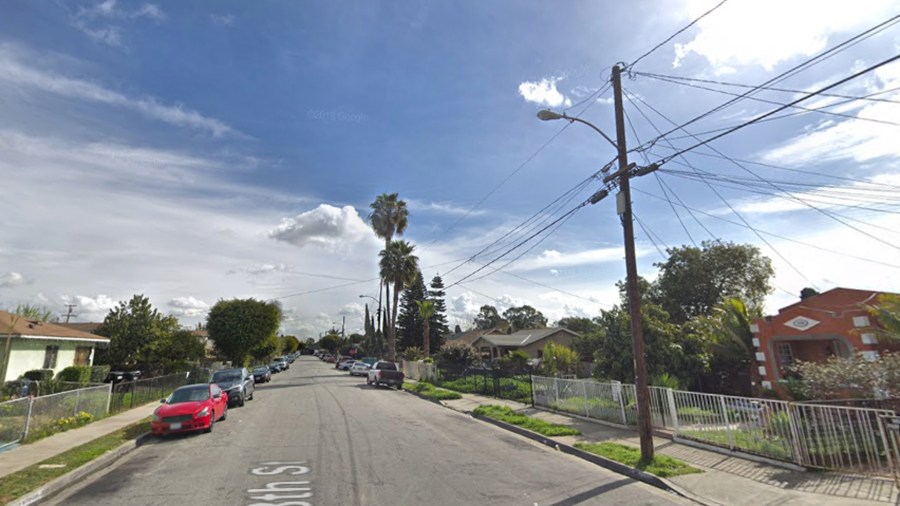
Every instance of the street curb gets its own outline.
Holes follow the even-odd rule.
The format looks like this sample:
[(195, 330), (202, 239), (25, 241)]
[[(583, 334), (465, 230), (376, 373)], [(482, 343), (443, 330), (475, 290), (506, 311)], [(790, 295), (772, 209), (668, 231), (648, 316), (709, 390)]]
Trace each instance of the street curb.
[(134, 440), (124, 443), (118, 447), (47, 483), (35, 490), (7, 504), (6, 506), (28, 506), (50, 498), (72, 484), (91, 474), (111, 465), (118, 459), (141, 446), (150, 438), (151, 434), (147, 432)]
[(529, 430), (488, 417), (470, 413), (472, 417), (515, 433), (550, 447), (567, 454), (575, 456), (599, 466), (677, 495), (706, 506), (722, 506), (717, 503), (702, 498), (675, 485), (669, 481), (651, 474), (595, 454), (578, 449), (565, 443), (559, 442)]

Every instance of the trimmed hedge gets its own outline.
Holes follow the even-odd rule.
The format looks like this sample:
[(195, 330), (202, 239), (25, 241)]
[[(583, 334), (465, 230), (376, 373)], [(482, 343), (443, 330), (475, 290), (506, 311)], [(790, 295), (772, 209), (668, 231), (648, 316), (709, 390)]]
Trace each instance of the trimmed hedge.
[(38, 381), (43, 384), (47, 384), (53, 379), (54, 373), (52, 369), (36, 369), (25, 372), (23, 376), (27, 379), (34, 381)]
[(84, 384), (90, 383), (92, 372), (90, 366), (69, 366), (59, 372), (56, 378), (58, 381), (73, 382)]

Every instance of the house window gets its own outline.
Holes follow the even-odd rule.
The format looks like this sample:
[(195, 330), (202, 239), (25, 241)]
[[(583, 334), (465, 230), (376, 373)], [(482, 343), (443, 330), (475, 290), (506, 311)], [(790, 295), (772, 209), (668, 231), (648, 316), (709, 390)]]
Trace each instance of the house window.
[(542, 358), (543, 352), (543, 350), (537, 350), (537, 358)]
[(853, 325), (858, 328), (861, 327), (866, 327), (870, 326), (869, 320), (867, 316), (856, 316), (858, 317), (853, 317)]
[(55, 369), (57, 364), (57, 360), (59, 348), (60, 347), (55, 345), (51, 345), (46, 347), (45, 351), (45, 355), (43, 369)]
[(776, 343), (776, 350), (779, 358), (779, 362), (782, 368), (790, 367), (794, 361), (794, 357), (792, 348), (790, 342), (786, 342), (782, 343)]
[(84, 347), (80, 346), (76, 347), (74, 365), (77, 366), (86, 366), (90, 365), (91, 347)]

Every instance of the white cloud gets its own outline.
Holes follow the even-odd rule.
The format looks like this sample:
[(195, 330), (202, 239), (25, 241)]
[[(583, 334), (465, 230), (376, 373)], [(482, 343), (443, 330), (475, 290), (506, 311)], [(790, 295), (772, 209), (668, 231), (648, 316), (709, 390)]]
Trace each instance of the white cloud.
[(169, 313), (174, 316), (178, 317), (189, 316), (193, 317), (206, 315), (210, 307), (207, 303), (192, 296), (173, 297), (168, 303), (170, 309)]
[(235, 15), (228, 13), (220, 14), (213, 13), (209, 15), (210, 20), (214, 25), (221, 26), (232, 26), (235, 21)]
[(67, 295), (60, 296), (64, 304), (75, 304), (74, 312), (78, 315), (78, 319), (85, 321), (101, 321), (106, 317), (110, 310), (117, 306), (119, 302), (108, 296), (103, 294), (99, 294), (93, 297), (89, 296), (77, 295), (73, 296)]
[[(896, 9), (895, 0), (870, 0), (863, 2), (849, 2), (842, 0), (793, 0), (789, 2), (778, 0), (754, 0), (728, 3), (697, 23), (695, 37), (687, 43), (674, 45), (676, 56), (672, 66), (677, 67), (691, 54), (700, 55), (721, 72), (730, 73), (735, 67), (758, 65), (770, 72), (777, 64), (797, 56), (809, 56), (825, 48), (830, 36), (837, 33), (854, 32), (871, 25), (873, 19), (884, 19)], [(691, 0), (687, 2), (686, 17), (694, 19), (707, 10), (715, 3), (711, 0)], [(759, 27), (766, 27), (762, 33)]]
[(322, 204), (316, 209), (302, 213), (292, 218), (283, 218), (281, 224), (269, 233), (269, 237), (301, 247), (309, 245), (317, 245), (324, 246), (332, 250), (345, 249), (351, 244), (375, 237), (371, 230), (361, 218), (354, 207), (348, 206), (340, 208), (326, 204)]
[(284, 264), (260, 264), (262, 265), (253, 266), (243, 269), (244, 272), (254, 275), (271, 273), (276, 272), (289, 272), (290, 268)]
[(26, 283), (24, 276), (20, 273), (11, 271), (4, 274), (0, 275), (0, 288), (10, 288), (18, 286)]
[[(229, 134), (238, 134), (235, 130), (218, 119), (207, 117), (198, 112), (179, 105), (167, 105), (160, 103), (155, 97), (130, 97), (91, 81), (63, 76), (53, 72), (42, 70), (26, 63), (18, 56), (16, 47), (8, 44), (0, 46), (0, 81), (21, 87), (27, 87), (62, 96), (129, 109), (138, 113), (145, 117), (181, 127), (187, 127), (207, 131), (217, 137)], [(109, 33), (105, 36), (115, 36)]]
[(518, 88), (519, 93), (526, 101), (548, 106), (553, 107), (563, 106), (568, 107), (572, 105), (572, 101), (557, 89), (557, 83), (563, 80), (563, 76), (546, 78), (534, 82), (526, 81), (521, 83)]
[[(567, 274), (564, 269), (559, 268), (604, 263), (614, 261), (621, 261), (624, 251), (620, 248), (601, 248), (568, 253), (563, 253), (556, 250), (546, 250), (536, 257), (524, 258), (514, 264), (509, 268), (520, 271), (552, 269), (557, 271), (553, 274), (557, 276)], [(644, 252), (638, 251), (639, 256)]]
[(427, 202), (416, 199), (404, 199), (411, 211), (421, 212), (425, 213), (430, 212), (438, 214), (453, 215), (462, 215), (477, 216), (485, 214), (484, 210), (470, 210), (470, 208), (459, 207), (449, 202)]
[(165, 13), (155, 4), (143, 4), (138, 10), (127, 10), (118, 8), (116, 0), (107, 0), (89, 7), (80, 7), (78, 12), (71, 21), (74, 27), (95, 41), (114, 47), (123, 47), (122, 37), (123, 29), (120, 23), (130, 20), (136, 20), (140, 18), (147, 18), (157, 22), (163, 21), (166, 17)]

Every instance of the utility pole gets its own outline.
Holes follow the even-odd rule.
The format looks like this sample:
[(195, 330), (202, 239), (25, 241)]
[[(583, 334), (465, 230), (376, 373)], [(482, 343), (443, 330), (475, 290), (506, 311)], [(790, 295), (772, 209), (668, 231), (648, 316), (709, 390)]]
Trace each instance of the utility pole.
[(628, 164), (621, 84), (621, 67), (615, 65), (612, 69), (612, 83), (613, 87), (616, 129), (616, 143), (618, 151), (619, 181), (620, 190), (617, 196), (617, 209), (623, 225), (626, 260), (627, 288), (633, 343), (633, 349), (638, 416), (638, 427), (642, 460), (648, 462), (653, 459), (654, 453), (649, 403), (650, 399), (645, 360), (645, 351), (642, 328), (641, 303), (636, 263), (631, 196), (630, 191), (630, 169)]
[(343, 340), (345, 337), (345, 327), (346, 315), (342, 316), (341, 338)]
[(69, 323), (70, 317), (77, 317), (78, 315), (73, 313), (72, 311), (75, 306), (77, 305), (73, 304), (65, 304), (67, 308), (66, 320), (65, 323), (67, 324)]

